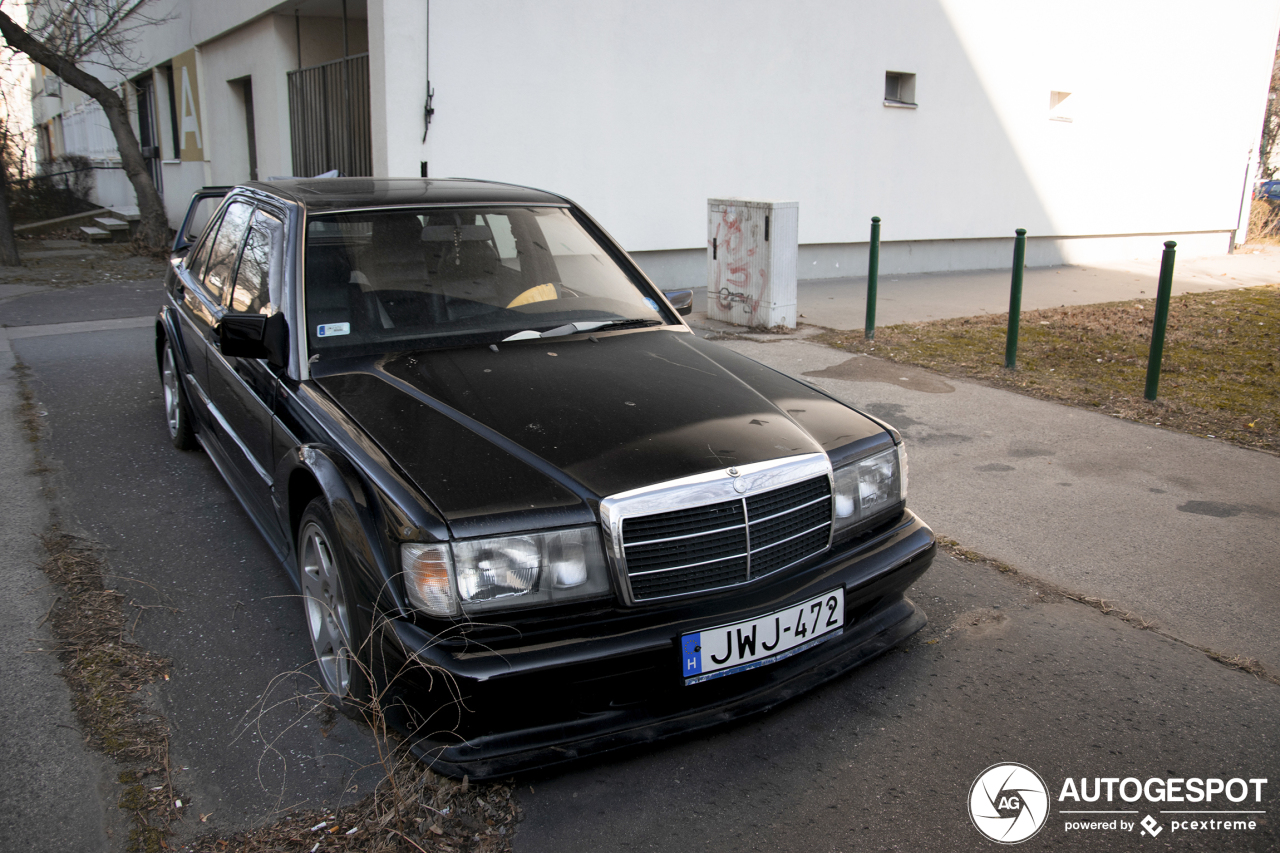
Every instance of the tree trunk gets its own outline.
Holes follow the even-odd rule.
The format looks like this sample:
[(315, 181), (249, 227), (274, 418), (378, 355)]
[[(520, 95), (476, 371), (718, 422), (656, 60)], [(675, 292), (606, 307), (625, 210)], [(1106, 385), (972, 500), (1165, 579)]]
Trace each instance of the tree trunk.
[(21, 262), (19, 256), (9, 205), (7, 190), (8, 179), (5, 165), (0, 159), (0, 266), (19, 266)]
[(171, 240), (163, 202), (152, 180), (138, 142), (128, 118), (127, 105), (112, 89), (106, 89), (107, 98), (92, 95), (102, 106), (117, 142), (123, 169), (135, 190), (139, 204), (140, 226), (136, 238), (149, 248), (158, 249), (166, 248)]
[(165, 249), (169, 243), (169, 230), (163, 202), (147, 170), (138, 140), (128, 119), (127, 107), (119, 95), (97, 78), (83, 71), (70, 60), (52, 50), (48, 45), (32, 36), (0, 10), (0, 31), (9, 47), (24, 53), (59, 76), (63, 81), (96, 100), (102, 107), (112, 130), (125, 172), (136, 194), (140, 216), (140, 228), (136, 238), (150, 249)]

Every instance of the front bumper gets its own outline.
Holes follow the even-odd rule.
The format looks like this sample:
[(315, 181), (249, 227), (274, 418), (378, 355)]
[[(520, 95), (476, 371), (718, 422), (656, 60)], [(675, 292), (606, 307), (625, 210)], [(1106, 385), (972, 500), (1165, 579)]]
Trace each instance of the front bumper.
[[(928, 567), (937, 551), (931, 530), (907, 510), (896, 525), (868, 541), (837, 547), (795, 574), (699, 601), (618, 615), (564, 637), (487, 648), (444, 643), (407, 621), (392, 620), (395, 637), (384, 646), (388, 671), (399, 673), (388, 692), (387, 721), (410, 737), (414, 751), (444, 774), (482, 779), (554, 764), (692, 731), (765, 710), (806, 691), (890, 649), (926, 625), (925, 616), (904, 594)], [(681, 634), (770, 612), (838, 586), (845, 589), (845, 622), (843, 634), (787, 659), (711, 681), (687, 686), (681, 676)]]

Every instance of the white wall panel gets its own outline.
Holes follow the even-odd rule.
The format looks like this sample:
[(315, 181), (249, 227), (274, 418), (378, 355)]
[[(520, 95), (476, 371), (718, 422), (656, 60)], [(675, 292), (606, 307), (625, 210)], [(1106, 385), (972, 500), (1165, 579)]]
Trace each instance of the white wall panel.
[[(1187, 0), (1120, 3), (1084, 0), (1021, 4), (906, 0), (892, 4), (726, 0), (692, 3), (553, 0), (432, 0), (431, 67), (438, 111), (425, 150), (433, 173), (510, 180), (564, 192), (587, 206), (632, 250), (669, 250), (702, 246), (705, 198), (731, 196), (799, 199), (801, 244), (865, 242), (868, 218), (879, 214), (896, 241), (1002, 238), (1022, 226), (1034, 235), (1075, 236), (1234, 229), (1248, 152), (1259, 135), (1280, 6), (1275, 0), (1241, 0), (1226, 7)], [(917, 110), (882, 105), (887, 70), (915, 73)], [(388, 101), (417, 107), (419, 80), (388, 77)], [(1072, 91), (1073, 122), (1049, 121), (1049, 91)]]
[(216, 183), (232, 184), (247, 181), (249, 177), (247, 130), (243, 96), (237, 88), (245, 77), (252, 79), (258, 173), (260, 177), (293, 174), (288, 113), (287, 71), (294, 70), (296, 55), (292, 17), (271, 16), (262, 18), (206, 45), (199, 51), (201, 100), (204, 117), (205, 155), (211, 163), (211, 178)]

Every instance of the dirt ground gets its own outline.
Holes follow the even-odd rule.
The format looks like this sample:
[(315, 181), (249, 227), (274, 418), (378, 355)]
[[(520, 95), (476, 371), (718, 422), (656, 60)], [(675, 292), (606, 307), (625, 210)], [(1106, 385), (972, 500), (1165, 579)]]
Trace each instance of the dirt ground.
[(18, 249), (22, 267), (0, 267), (0, 285), (19, 285), (23, 284), (65, 286), (89, 285), (107, 281), (160, 279), (164, 275), (165, 261), (159, 258), (135, 254), (129, 244), (90, 244), (78, 239), (70, 231), (36, 237), (18, 237)]

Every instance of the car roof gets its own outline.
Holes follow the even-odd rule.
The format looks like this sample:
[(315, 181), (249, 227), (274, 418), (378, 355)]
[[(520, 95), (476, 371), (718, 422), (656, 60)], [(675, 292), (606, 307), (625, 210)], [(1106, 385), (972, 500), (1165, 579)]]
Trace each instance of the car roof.
[(511, 184), (458, 178), (441, 179), (344, 177), (291, 179), (251, 182), (244, 186), (302, 204), (312, 211), (404, 205), (473, 203), (482, 204), (567, 204), (566, 199), (547, 192)]

